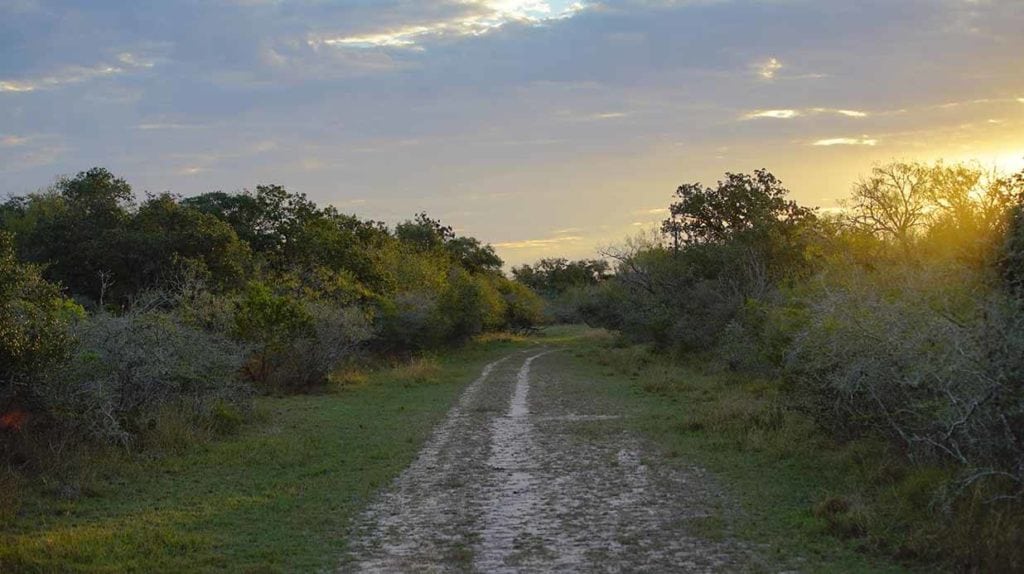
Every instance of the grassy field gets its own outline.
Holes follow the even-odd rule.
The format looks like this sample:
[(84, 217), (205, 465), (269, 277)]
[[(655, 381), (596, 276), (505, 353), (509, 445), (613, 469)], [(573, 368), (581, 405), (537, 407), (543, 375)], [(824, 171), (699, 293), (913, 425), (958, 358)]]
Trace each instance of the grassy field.
[[(513, 350), (540, 343), (567, 347), (560, 360), (568, 377), (588, 380), (587, 387), (620, 403), (629, 425), (652, 440), (669, 458), (702, 465), (713, 471), (737, 505), (737, 521), (710, 519), (699, 527), (702, 536), (737, 536), (759, 545), (781, 566), (809, 572), (903, 571), (923, 559), (912, 555), (901, 565), (890, 560), (899, 554), (901, 519), (910, 513), (899, 508), (926, 508), (929, 477), (881, 467), (882, 447), (876, 444), (833, 445), (803, 419), (776, 407), (776, 389), (771, 384), (703, 373), (634, 347), (620, 347), (604, 332), (575, 327), (558, 327), (533, 340), (492, 339), (477, 341), (458, 352), (364, 375), (346, 374), (347, 385), (330, 394), (257, 400), (258, 416), (232, 437), (194, 446), (179, 455), (100, 465), (80, 495), (62, 500), (41, 486), (27, 489), (18, 516), (0, 529), (0, 571), (178, 572), (219, 570), (241, 572), (314, 571), (332, 569), (343, 550), (350, 520), (374, 494), (409, 463), (431, 430), (485, 363)], [(888, 515), (879, 509), (895, 505)]]
[(39, 485), (25, 489), (19, 515), (0, 529), (0, 572), (88, 571), (93, 572), (169, 572), (223, 570), (239, 572), (303, 572), (331, 569), (343, 547), (346, 527), (368, 498), (410, 462), (432, 428), (452, 405), (462, 387), (476, 376), (483, 364), (527, 342), (496, 339), (477, 342), (440, 358), (373, 373), (338, 392), (323, 395), (257, 399), (257, 419), (233, 437), (196, 446), (182, 454), (149, 461), (106, 461), (74, 500), (59, 500)]

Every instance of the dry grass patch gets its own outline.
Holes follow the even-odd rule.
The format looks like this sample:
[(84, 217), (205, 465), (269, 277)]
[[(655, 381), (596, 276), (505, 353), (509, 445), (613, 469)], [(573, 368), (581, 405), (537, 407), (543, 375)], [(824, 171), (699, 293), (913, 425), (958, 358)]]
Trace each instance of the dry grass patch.
[(441, 367), (436, 358), (425, 356), (412, 359), (407, 363), (393, 368), (391, 375), (395, 379), (407, 384), (415, 384), (434, 383), (438, 381), (441, 373)]

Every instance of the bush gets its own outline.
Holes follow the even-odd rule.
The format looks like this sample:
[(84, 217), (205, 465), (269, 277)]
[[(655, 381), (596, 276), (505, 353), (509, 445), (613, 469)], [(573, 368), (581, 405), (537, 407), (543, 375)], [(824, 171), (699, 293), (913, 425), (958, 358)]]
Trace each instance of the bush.
[(424, 291), (409, 291), (396, 294), (392, 301), (386, 302), (380, 312), (377, 344), (382, 350), (392, 353), (404, 352), (408, 353), (435, 347), (444, 339), (444, 327), (438, 319), (437, 298), (434, 294)]
[(501, 279), (498, 286), (498, 290), (501, 294), (504, 302), (504, 315), (502, 321), (504, 328), (515, 333), (523, 333), (528, 332), (539, 325), (544, 321), (544, 301), (530, 288), (518, 282)]
[(61, 424), (104, 443), (131, 446), (144, 433), (156, 427), (162, 414), (171, 409), (191, 420), (200, 421), (227, 404), (247, 411), (251, 394), (248, 388), (238, 380), (237, 373), (244, 359), (244, 349), (225, 337), (189, 327), (174, 315), (143, 309), (133, 309), (120, 316), (101, 314), (81, 323), (76, 330), (79, 344), (71, 360), (45, 384), (44, 391), (49, 408)]
[(811, 302), (809, 323), (798, 335), (787, 359), (788, 374), (799, 403), (810, 410), (821, 424), (843, 436), (885, 435), (901, 443), (913, 457), (961, 467), (966, 484), (989, 478), (1002, 483), (1009, 495), (1024, 496), (1024, 371), (1024, 307), (1018, 302), (995, 293), (964, 302), (958, 289), (938, 287), (942, 285), (968, 286), (972, 282), (953, 273), (941, 279), (926, 271), (906, 271), (903, 285), (891, 280), (898, 272), (890, 269), (886, 281), (876, 282), (869, 275), (844, 287), (828, 289)]
[(52, 371), (66, 361), (71, 354), (75, 342), (70, 330), (73, 321), (84, 314), (82, 309), (61, 296), (59, 288), (43, 279), (37, 267), (18, 263), (14, 258), (12, 238), (0, 231), (0, 441), (5, 435), (19, 430), (35, 416), (45, 414), (47, 406), (39, 386)]
[(355, 307), (339, 307), (318, 303), (306, 303), (305, 308), (311, 319), (311, 329), (304, 335), (292, 340), (289, 344), (277, 350), (270, 359), (272, 367), (263, 383), (267, 388), (276, 392), (295, 392), (319, 387), (327, 383), (330, 375), (339, 365), (354, 358), (364, 343), (372, 337), (372, 329), (363, 312)]
[(505, 303), (498, 291), (486, 277), (481, 275), (472, 275), (460, 268), (454, 268), (450, 271), (448, 285), (438, 300), (436, 320), (443, 324), (446, 339), (450, 341), (463, 341), (486, 330), (493, 329), (502, 326), (505, 309)]
[(362, 344), (372, 337), (372, 329), (364, 313), (358, 307), (341, 307), (325, 303), (305, 302), (287, 296), (274, 294), (263, 284), (253, 284), (238, 304), (236, 311), (236, 332), (241, 338), (254, 344), (256, 348), (245, 364), (244, 375), (265, 392), (280, 393), (304, 391), (327, 383), (330, 372), (344, 360), (352, 356)]

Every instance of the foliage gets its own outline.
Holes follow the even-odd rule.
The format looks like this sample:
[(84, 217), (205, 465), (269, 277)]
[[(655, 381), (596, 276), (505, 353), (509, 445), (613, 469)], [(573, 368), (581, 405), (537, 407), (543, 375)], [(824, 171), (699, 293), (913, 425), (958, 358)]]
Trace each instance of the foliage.
[[(941, 469), (942, 478), (928, 481), (923, 497), (946, 526), (961, 520), (989, 533), (995, 527), (978, 513), (987, 504), (992, 516), (1008, 518), (1024, 512), (1024, 386), (1024, 300), (1021, 285), (1021, 207), (1024, 173), (1006, 178), (969, 164), (895, 162), (873, 168), (871, 176), (857, 182), (842, 214), (824, 218), (785, 199), (785, 189), (770, 173), (731, 174), (715, 188), (681, 185), (662, 229), (668, 238), (639, 237), (605, 253), (617, 263), (614, 278), (588, 291), (576, 307), (589, 323), (617, 330), (628, 341), (650, 343), (659, 351), (699, 352), (720, 361), (724, 369), (781, 379), (786, 401), (782, 410), (805, 416), (838, 441), (886, 440), (912, 464)], [(824, 503), (821, 512), (843, 536), (863, 536), (868, 526), (847, 507), (835, 515)], [(1000, 550), (967, 545), (972, 564), (1006, 565), (1016, 559)]]
[(504, 280), (499, 283), (497, 288), (504, 301), (504, 316), (502, 321), (505, 328), (518, 333), (528, 332), (543, 322), (545, 301), (534, 291), (520, 282)]
[(513, 277), (519, 282), (542, 294), (547, 297), (555, 297), (575, 288), (587, 287), (599, 284), (609, 277), (610, 266), (608, 262), (600, 259), (571, 261), (563, 258), (547, 258), (539, 261), (533, 265), (525, 264), (512, 269)]
[[(13, 243), (9, 235), (0, 231), (0, 415), (24, 411), (34, 413), (44, 410), (38, 387), (44, 376), (70, 356), (76, 341), (69, 329), (73, 320), (82, 316), (82, 309), (62, 297), (58, 286), (44, 281), (37, 267), (19, 263), (14, 256)], [(17, 430), (24, 423), (22, 414), (17, 425), (13, 421), (0, 427), (0, 434)]]
[(208, 416), (227, 403), (241, 410), (248, 408), (249, 389), (237, 381), (236, 375), (245, 355), (243, 348), (223, 336), (188, 327), (177, 316), (136, 306), (122, 315), (99, 314), (80, 324), (75, 333), (80, 342), (73, 357), (45, 385), (45, 395), (51, 412), (60, 413), (59, 423), (73, 428), (78, 434), (108, 443), (129, 446), (154, 427), (164, 408), (172, 408), (195, 417)]
[(766, 170), (756, 170), (752, 175), (727, 173), (725, 181), (719, 181), (716, 187), (704, 187), (698, 183), (686, 184), (679, 187), (674, 195), (679, 199), (669, 206), (671, 217), (663, 223), (662, 230), (673, 238), (674, 246), (726, 243), (751, 237), (760, 237), (791, 228), (813, 217), (813, 211), (785, 198), (788, 192), (777, 178)]

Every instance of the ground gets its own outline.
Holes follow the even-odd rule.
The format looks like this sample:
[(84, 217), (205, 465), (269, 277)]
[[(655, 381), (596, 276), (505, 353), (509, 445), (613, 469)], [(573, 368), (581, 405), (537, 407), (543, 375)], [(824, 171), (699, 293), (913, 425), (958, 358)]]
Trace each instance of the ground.
[(623, 423), (631, 414), (622, 405), (587, 387), (593, 385), (574, 371), (567, 356), (554, 349), (540, 347), (509, 354), (485, 367), (441, 423), (417, 458), (362, 516), (355, 527), (351, 550), (341, 570), (357, 572), (433, 572), (456, 571), (500, 572), (633, 571), (732, 571), (752, 569), (759, 564), (756, 549), (729, 537), (708, 538), (698, 535), (694, 525), (722, 516), (729, 503), (709, 473), (695, 466), (670, 464)]

